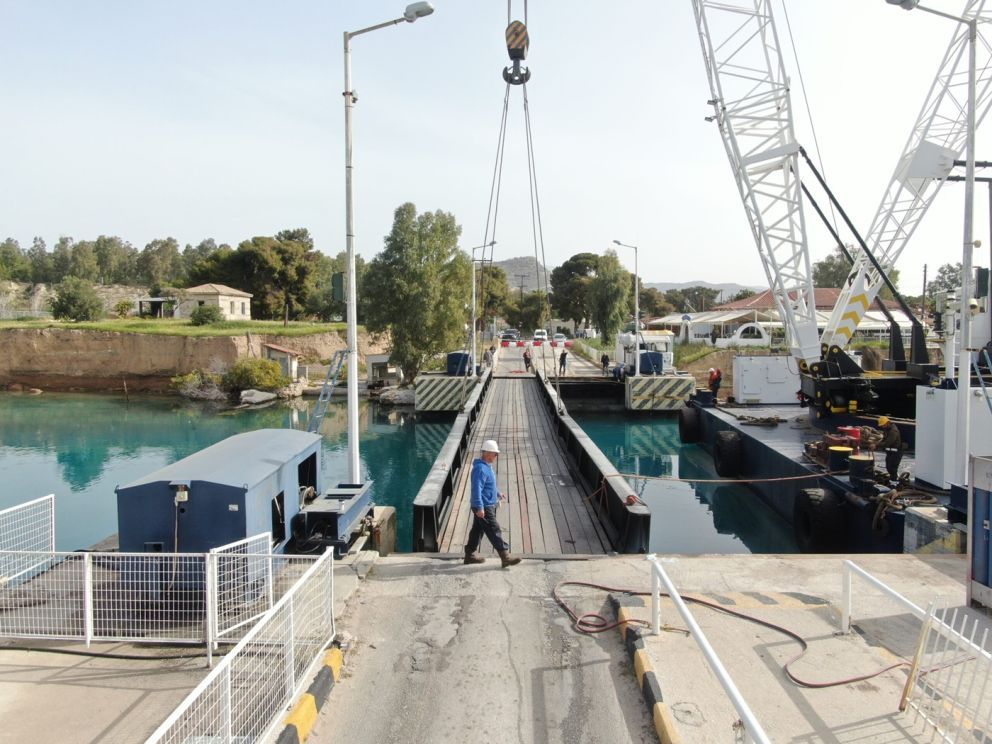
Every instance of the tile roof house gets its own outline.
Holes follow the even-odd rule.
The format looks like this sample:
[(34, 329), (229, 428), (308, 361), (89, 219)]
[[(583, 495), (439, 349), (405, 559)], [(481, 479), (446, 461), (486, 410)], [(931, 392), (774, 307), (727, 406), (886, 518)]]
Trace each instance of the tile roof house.
[(252, 294), (220, 284), (209, 283), (181, 290), (182, 299), (175, 309), (174, 317), (187, 319), (198, 306), (209, 305), (219, 306), (225, 320), (251, 320), (251, 314), (250, 301)]
[[(760, 311), (774, 309), (775, 303), (771, 290), (766, 290), (750, 297), (713, 306), (712, 310), (755, 310)], [(814, 288), (815, 305), (817, 310), (830, 312), (836, 304), (841, 292), (841, 288)], [(887, 299), (884, 304), (891, 309), (899, 309), (898, 303)]]

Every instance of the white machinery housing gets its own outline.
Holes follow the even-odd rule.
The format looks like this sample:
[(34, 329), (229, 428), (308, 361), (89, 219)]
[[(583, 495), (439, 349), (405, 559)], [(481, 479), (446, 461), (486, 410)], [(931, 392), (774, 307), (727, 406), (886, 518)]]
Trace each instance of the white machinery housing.
[(797, 394), (801, 384), (797, 361), (789, 355), (763, 356), (750, 356), (738, 355), (733, 358), (733, 396), (736, 403), (753, 405), (792, 404), (797, 403)]

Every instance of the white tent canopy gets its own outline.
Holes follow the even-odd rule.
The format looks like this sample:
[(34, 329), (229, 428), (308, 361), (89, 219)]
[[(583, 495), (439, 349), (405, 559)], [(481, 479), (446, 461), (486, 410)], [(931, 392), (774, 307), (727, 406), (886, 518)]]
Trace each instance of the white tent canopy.
[[(679, 328), (686, 322), (698, 332), (701, 326), (706, 326), (707, 331), (714, 326), (737, 326), (749, 322), (758, 322), (772, 327), (781, 325), (777, 310), (716, 310), (684, 314), (676, 313), (653, 319), (647, 322), (648, 328), (655, 329), (670, 327)], [(887, 332), (890, 324), (881, 311), (869, 310), (864, 315), (858, 327), (859, 332)], [(894, 309), (889, 311), (903, 333), (909, 333), (913, 322), (900, 310)], [(816, 313), (818, 329), (824, 329), (829, 321), (830, 311), (818, 311)]]

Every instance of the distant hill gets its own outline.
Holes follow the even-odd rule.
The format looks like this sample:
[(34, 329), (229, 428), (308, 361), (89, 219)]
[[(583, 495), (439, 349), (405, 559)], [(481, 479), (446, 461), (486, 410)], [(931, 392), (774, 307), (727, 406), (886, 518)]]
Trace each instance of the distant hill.
[[(522, 283), (525, 292), (533, 291), (543, 286), (545, 267), (541, 266), (539, 271), (540, 277), (535, 269), (535, 261), (533, 257), (515, 257), (493, 263), (505, 271), (510, 289), (518, 292)], [(727, 301), (743, 288), (751, 289), (758, 293), (764, 291), (768, 287), (742, 285), (734, 283), (714, 283), (701, 280), (677, 283), (657, 283), (645, 282), (643, 287), (652, 287), (664, 292), (670, 289), (683, 289), (699, 286), (715, 289), (723, 294), (719, 301)]]
[(517, 257), (499, 261), (494, 261), (494, 265), (502, 268), (506, 274), (509, 287), (518, 292), (522, 283), (524, 293), (532, 291), (544, 286), (544, 280), (547, 270), (542, 264), (536, 269), (535, 259), (531, 257)]
[(734, 283), (714, 283), (703, 281), (691, 281), (678, 283), (671, 282), (667, 283), (651, 283), (645, 282), (643, 286), (654, 288), (664, 292), (673, 289), (685, 289), (698, 286), (715, 289), (723, 294), (718, 297), (718, 301), (727, 301), (742, 289), (749, 289), (759, 292), (765, 291), (768, 287), (742, 285)]

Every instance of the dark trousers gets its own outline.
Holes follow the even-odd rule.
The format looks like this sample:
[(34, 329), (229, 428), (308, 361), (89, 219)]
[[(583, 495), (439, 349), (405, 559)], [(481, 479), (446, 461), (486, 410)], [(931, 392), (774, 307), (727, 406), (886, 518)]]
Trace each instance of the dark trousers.
[(466, 552), (470, 554), (478, 550), (483, 532), (485, 534), (496, 551), (504, 551), (510, 548), (503, 540), (500, 526), (496, 518), (495, 506), (485, 506), (485, 518), (479, 518), (473, 510), (473, 521), (466, 546)]
[(898, 477), (898, 469), (903, 456), (901, 449), (890, 448), (885, 450), (885, 464), (886, 470), (892, 480), (896, 480)]

